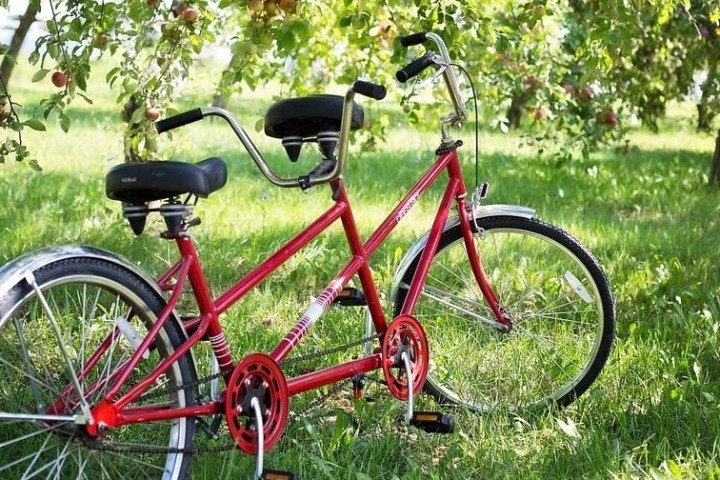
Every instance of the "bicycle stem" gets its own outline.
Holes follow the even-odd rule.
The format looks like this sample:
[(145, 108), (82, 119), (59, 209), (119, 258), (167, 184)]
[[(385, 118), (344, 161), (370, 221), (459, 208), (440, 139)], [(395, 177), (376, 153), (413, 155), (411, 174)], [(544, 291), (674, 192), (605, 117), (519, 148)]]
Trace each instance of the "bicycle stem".
[[(456, 113), (443, 117), (443, 124), (447, 121), (452, 125), (463, 122), (467, 119), (467, 111), (464, 104), (464, 100), (458, 84), (457, 78), (452, 68), (445, 68), (443, 72), (443, 77)], [(446, 44), (440, 36), (432, 32), (427, 32), (426, 37), (434, 42), (437, 46), (441, 56), (447, 66), (449, 67), (451, 62)]]

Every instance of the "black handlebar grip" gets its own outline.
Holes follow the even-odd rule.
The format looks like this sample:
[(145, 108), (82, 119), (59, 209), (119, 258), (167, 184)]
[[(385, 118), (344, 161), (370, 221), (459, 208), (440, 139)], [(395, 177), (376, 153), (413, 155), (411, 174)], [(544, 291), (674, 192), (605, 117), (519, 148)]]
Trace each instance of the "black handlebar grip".
[(427, 39), (426, 34), (428, 32), (421, 32), (402, 37), (400, 38), (400, 42), (402, 46), (407, 47), (424, 43)]
[(359, 80), (354, 83), (352, 88), (354, 92), (377, 100), (382, 100), (386, 95), (386, 89), (384, 86), (375, 84), (373, 83)]
[(159, 121), (155, 123), (158, 133), (162, 133), (194, 122), (204, 118), (201, 108), (197, 108)]
[(404, 83), (411, 79), (430, 66), (434, 64), (431, 55), (427, 54), (418, 58), (400, 70), (396, 72), (396, 77), (399, 82)]

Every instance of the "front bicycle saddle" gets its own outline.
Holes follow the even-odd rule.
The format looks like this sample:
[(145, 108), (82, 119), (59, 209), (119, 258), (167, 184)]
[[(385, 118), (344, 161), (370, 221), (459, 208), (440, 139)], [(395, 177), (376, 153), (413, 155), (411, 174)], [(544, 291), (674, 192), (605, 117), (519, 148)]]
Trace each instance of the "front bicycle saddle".
[[(265, 134), (274, 138), (282, 138), (282, 143), (291, 161), (297, 161), (303, 143), (315, 141), (319, 143), (324, 158), (330, 159), (338, 140), (343, 108), (343, 97), (335, 95), (316, 95), (282, 100), (272, 105), (265, 114)], [(351, 119), (351, 129), (356, 130), (362, 127), (364, 120), (364, 114), (362, 108), (354, 102)]]

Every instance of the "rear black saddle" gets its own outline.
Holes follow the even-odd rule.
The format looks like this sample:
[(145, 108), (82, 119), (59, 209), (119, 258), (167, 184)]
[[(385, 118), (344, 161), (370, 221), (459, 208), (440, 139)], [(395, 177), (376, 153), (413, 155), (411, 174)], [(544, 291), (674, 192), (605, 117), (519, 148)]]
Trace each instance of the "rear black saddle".
[[(283, 138), (289, 136), (298, 136), (302, 138), (314, 137), (319, 133), (327, 131), (338, 132), (340, 129), (344, 99), (341, 95), (315, 95), (311, 96), (282, 100), (272, 105), (265, 114), (265, 134), (274, 138)], [(351, 129), (358, 129), (363, 126), (364, 116), (362, 108), (353, 101)]]
[(152, 161), (140, 163), (127, 163), (115, 166), (108, 173), (106, 177), (106, 195), (111, 199), (133, 204), (139, 204), (152, 201), (167, 199), (186, 194), (191, 194), (201, 197), (205, 197), (223, 187), (227, 180), (227, 168), (224, 160), (219, 158), (209, 158), (195, 164), (173, 161)]

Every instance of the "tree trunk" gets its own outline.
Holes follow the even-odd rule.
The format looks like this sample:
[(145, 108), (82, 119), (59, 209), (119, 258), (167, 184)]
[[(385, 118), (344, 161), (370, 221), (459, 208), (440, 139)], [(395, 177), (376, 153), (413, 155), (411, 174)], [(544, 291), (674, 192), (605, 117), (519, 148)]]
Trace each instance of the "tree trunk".
[(28, 6), (24, 14), (20, 17), (20, 21), (18, 27), (15, 31), (10, 43), (9, 49), (0, 65), (0, 78), (2, 78), (7, 88), (10, 78), (16, 62), (17, 56), (29, 30), (36, 17), (37, 11), (33, 6), (33, 2), (29, 2)]
[(717, 135), (712, 167), (709, 181), (711, 185), (716, 185), (720, 184), (720, 128)]
[(697, 106), (698, 115), (697, 120), (697, 131), (710, 132), (711, 124), (715, 116), (715, 108), (710, 104), (716, 100), (717, 87), (716, 83), (717, 79), (717, 60), (709, 62), (707, 77), (701, 87), (702, 95)]
[[(228, 100), (224, 93), (219, 90), (213, 95), (212, 106), (222, 108), (227, 108)], [(237, 53), (234, 53), (228, 65), (221, 75), (224, 77), (227, 73), (227, 72), (231, 71), (234, 65), (242, 59)]]
[(508, 126), (512, 129), (516, 129), (520, 128), (522, 119), (528, 99), (527, 99), (525, 95), (517, 95), (512, 98), (511, 104), (506, 112), (506, 116), (508, 120), (509, 125)]

